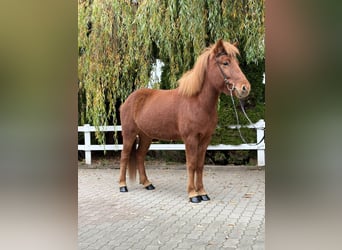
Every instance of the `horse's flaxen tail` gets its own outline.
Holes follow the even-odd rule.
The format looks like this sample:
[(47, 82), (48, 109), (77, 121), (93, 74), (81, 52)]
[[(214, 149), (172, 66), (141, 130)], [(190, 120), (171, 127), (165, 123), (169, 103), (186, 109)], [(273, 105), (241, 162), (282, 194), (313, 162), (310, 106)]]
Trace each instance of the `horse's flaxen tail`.
[(137, 170), (136, 161), (137, 143), (137, 139), (135, 139), (133, 144), (132, 147), (128, 164), (128, 168), (129, 178), (131, 181), (135, 181), (136, 179), (136, 174)]

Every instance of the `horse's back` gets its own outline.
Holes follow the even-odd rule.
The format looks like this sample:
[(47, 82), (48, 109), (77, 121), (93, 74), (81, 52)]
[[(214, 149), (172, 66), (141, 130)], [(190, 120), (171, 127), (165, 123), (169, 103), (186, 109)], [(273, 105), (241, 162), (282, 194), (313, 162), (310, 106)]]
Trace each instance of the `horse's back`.
[(139, 89), (130, 94), (123, 104), (121, 105), (120, 110), (120, 116), (121, 124), (123, 128), (134, 122), (136, 115), (139, 111), (139, 107), (143, 106), (146, 99), (152, 94), (153, 90), (149, 89)]
[(126, 100), (121, 106), (120, 109), (120, 114), (123, 119), (125, 119), (125, 117), (132, 116), (130, 119), (134, 119), (134, 118), (139, 111), (142, 106), (144, 106), (145, 101), (150, 98), (156, 90), (144, 88), (143, 89), (139, 89), (130, 94)]
[(152, 138), (163, 139), (175, 139), (179, 137), (177, 122), (177, 104), (178, 94), (176, 90), (164, 90), (140, 89), (131, 94), (120, 108), (121, 116), (121, 123), (124, 130), (124, 126), (128, 126), (133, 127), (132, 122), (136, 128)]

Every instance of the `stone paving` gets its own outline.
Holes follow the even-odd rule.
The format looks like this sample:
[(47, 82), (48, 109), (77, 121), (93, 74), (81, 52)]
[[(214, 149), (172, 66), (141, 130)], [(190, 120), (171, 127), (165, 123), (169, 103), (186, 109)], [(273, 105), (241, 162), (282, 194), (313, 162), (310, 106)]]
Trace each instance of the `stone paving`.
[(189, 203), (186, 191), (186, 171), (184, 166), (176, 167), (147, 167), (147, 175), (157, 189), (151, 191), (145, 190), (140, 184), (128, 183), (128, 193), (120, 193), (118, 187), (119, 169), (93, 169), (79, 168), (78, 203), (78, 243), (79, 249), (91, 250), (96, 249), (116, 249), (120, 250), (133, 249), (163, 250), (180, 249), (264, 249), (265, 233), (265, 170), (242, 166), (205, 166), (204, 184), (211, 200), (195, 204)]

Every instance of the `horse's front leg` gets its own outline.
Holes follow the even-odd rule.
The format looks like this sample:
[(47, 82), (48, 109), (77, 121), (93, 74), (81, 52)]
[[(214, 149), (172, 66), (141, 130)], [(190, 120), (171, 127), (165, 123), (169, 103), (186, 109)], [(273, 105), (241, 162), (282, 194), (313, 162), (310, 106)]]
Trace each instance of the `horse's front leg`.
[(188, 178), (187, 188), (189, 199), (189, 201), (193, 203), (197, 203), (201, 202), (201, 198), (199, 197), (195, 187), (195, 173), (198, 163), (198, 143), (199, 142), (194, 139), (185, 141), (186, 151), (186, 162)]
[(206, 192), (204, 188), (203, 181), (203, 173), (205, 158), (206, 151), (208, 146), (210, 142), (210, 137), (205, 139), (200, 143), (198, 150), (198, 164), (195, 172), (196, 174), (196, 190), (200, 199), (204, 201), (206, 201), (210, 200), (210, 199)]

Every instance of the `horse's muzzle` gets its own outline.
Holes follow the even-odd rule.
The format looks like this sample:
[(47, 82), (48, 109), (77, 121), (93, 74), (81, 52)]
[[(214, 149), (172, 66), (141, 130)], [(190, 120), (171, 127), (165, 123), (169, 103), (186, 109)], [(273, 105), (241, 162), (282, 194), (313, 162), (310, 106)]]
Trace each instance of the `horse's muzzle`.
[(250, 86), (249, 82), (245, 82), (245, 83), (240, 84), (234, 88), (236, 97), (240, 99), (243, 98), (247, 97), (249, 95), (250, 91)]

